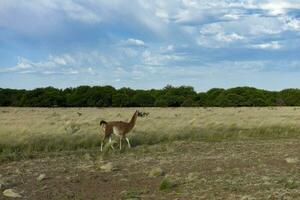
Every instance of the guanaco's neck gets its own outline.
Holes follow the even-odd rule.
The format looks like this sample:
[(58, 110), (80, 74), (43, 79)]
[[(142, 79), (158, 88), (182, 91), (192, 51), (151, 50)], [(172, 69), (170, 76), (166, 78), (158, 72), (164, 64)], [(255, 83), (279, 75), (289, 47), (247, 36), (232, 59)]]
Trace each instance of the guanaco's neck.
[(134, 126), (136, 122), (137, 117), (137, 113), (134, 113), (129, 123), (130, 127), (131, 130)]

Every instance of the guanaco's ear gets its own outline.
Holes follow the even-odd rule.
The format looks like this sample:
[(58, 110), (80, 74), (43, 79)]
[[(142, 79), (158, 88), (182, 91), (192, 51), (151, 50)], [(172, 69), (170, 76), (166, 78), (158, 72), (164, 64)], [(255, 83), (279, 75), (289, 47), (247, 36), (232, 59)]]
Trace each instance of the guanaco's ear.
[(143, 116), (142, 112), (137, 111), (137, 116), (142, 117), (143, 117)]

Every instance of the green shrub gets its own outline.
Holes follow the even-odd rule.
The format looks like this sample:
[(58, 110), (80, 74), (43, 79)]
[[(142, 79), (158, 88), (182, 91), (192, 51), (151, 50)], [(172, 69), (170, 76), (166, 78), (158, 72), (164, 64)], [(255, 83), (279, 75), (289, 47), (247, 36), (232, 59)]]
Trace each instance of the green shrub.
[(164, 178), (161, 182), (159, 188), (159, 190), (163, 191), (168, 190), (169, 190), (176, 187), (178, 185), (176, 184), (172, 181), (166, 178)]

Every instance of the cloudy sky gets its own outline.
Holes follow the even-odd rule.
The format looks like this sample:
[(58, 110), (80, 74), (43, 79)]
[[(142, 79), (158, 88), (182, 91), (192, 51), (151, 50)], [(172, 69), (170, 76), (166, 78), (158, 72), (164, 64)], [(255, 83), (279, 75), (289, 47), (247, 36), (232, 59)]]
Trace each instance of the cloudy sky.
[(62, 88), (83, 85), (111, 85), (116, 87), (149, 88), (161, 88), (168, 84), (177, 85), (193, 85), (197, 91), (205, 91), (214, 87), (252, 86), (270, 90), (279, 90), (285, 88), (300, 87), (300, 0), (115, 0), (0, 0), (0, 88), (24, 88), (29, 89), (38, 87), (51, 86)]

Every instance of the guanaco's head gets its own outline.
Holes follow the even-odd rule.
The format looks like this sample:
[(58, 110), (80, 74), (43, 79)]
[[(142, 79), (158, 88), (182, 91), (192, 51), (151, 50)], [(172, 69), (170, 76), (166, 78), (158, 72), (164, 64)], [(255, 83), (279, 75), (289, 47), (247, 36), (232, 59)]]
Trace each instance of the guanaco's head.
[(143, 113), (142, 113), (137, 110), (136, 109), (135, 115), (138, 117), (143, 117)]
[(135, 111), (137, 112), (137, 116), (140, 117), (147, 117), (149, 114), (149, 112), (143, 112)]

